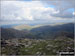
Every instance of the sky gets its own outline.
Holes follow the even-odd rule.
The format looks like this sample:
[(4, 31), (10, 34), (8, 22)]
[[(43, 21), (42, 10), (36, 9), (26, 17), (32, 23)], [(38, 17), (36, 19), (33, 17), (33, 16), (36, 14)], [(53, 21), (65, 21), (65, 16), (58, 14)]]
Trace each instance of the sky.
[(15, 24), (39, 24), (54, 23), (63, 23), (61, 22), (65, 23), (70, 22), (74, 22), (75, 14), (75, 10), (74, 12), (75, 6), (75, 1), (73, 0), (35, 0), (37, 1), (31, 0), (10, 0), (12, 1), (8, 0), (2, 0), (0, 4), (1, 4), (1, 14), (0, 21), (0, 25), (4, 25)]

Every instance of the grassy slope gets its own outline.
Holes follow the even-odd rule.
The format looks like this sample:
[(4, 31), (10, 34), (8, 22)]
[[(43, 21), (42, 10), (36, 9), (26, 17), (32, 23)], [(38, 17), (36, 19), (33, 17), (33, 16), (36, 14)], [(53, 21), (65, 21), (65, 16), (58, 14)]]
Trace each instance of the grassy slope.
[(37, 27), (49, 25), (52, 26), (64, 24), (66, 23), (57, 23), (55, 24), (43, 24), (31, 26), (29, 25), (24, 24), (26, 25), (20, 25), (13, 27), (14, 29), (21, 30), (25, 29), (30, 30), (33, 28), (37, 28)]
[(36, 28), (41, 26), (43, 25), (37, 25), (33, 26), (27, 25), (19, 25), (12, 28), (15, 28), (13, 29), (21, 30), (25, 29), (30, 30), (33, 28)]

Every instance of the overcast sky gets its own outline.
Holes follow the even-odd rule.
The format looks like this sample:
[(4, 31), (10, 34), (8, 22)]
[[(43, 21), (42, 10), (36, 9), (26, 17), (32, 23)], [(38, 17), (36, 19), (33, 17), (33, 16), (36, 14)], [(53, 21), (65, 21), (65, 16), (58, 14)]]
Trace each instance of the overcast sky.
[(59, 0), (61, 1), (57, 0), (47, 0), (35, 1), (29, 0), (25, 1), (27, 0), (23, 0), (19, 1), (21, 0), (16, 1), (12, 0), (14, 1), (7, 1), (3, 0), (5, 1), (1, 1), (1, 12), (0, 25), (16, 24), (28, 24), (35, 23), (33, 24), (38, 23), (38, 24), (45, 23), (57, 23), (61, 22), (59, 23), (64, 22), (64, 23), (67, 22), (74, 22), (75, 12), (74, 11), (75, 5), (75, 1), (73, 0)]

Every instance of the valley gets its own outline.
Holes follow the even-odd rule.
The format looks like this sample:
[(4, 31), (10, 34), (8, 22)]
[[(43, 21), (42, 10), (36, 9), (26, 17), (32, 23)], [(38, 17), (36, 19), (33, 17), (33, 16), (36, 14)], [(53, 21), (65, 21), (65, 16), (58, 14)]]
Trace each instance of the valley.
[[(66, 23), (68, 24), (56, 25), (51, 26), (53, 25), (48, 25), (33, 27), (32, 29), (29, 25), (28, 28), (26, 24), (26, 26), (23, 25), (19, 27), (18, 25), (16, 28), (16, 29), (12, 27), (13, 28), (5, 28), (1, 27), (1, 41), (0, 39), (1, 43), (1, 52), (2, 50), (1, 54), (4, 55), (57, 55), (61, 53), (59, 52), (74, 52), (74, 24), (72, 23)], [(30, 28), (31, 30), (28, 29)]]

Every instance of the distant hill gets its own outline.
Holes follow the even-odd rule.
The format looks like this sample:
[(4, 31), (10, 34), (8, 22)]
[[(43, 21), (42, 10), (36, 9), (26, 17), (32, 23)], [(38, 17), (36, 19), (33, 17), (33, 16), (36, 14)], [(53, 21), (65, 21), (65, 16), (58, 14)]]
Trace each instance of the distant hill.
[(43, 26), (36, 28), (34, 28), (30, 31), (34, 33), (32, 34), (34, 34), (40, 38), (54, 38), (58, 36), (65, 36), (69, 37), (74, 38), (74, 24), (72, 23), (66, 23), (68, 24), (57, 25), (53, 26), (47, 25), (48, 26)]
[(9, 25), (0, 25), (0, 27), (5, 28), (11, 28), (15, 26), (19, 25), (21, 24), (13, 24)]
[(32, 30), (33, 28), (37, 28), (43, 26), (48, 26), (46, 25), (51, 26), (53, 26), (65, 24), (66, 23), (55, 23), (53, 24), (45, 24), (33, 25), (26, 25), (28, 24), (18, 25), (17, 25), (11, 27), (18, 30), (25, 30), (23, 29)]
[(34, 28), (36, 28), (41, 26), (43, 25), (32, 25), (34, 26), (28, 25), (16, 25), (18, 26), (14, 26), (13, 28), (19, 30), (24, 30), (25, 29), (30, 30)]
[(11, 28), (1, 28), (1, 37), (5, 39), (18, 38), (23, 38), (24, 37), (25, 39), (27, 33), (28, 35), (29, 33), (29, 31), (27, 30), (21, 31)]
[(16, 26), (12, 28), (1, 28), (1, 37), (5, 39), (18, 38), (29, 38), (42, 39), (54, 39), (58, 37), (68, 37), (73, 39), (74, 37), (74, 24), (72, 23), (67, 23), (67, 24), (53, 25), (40, 25), (32, 26), (26, 25)]

